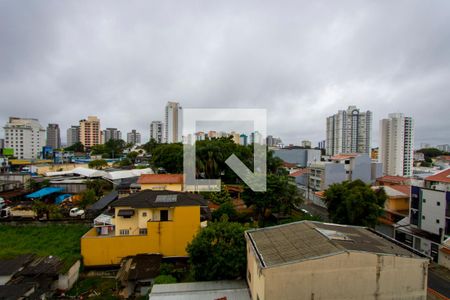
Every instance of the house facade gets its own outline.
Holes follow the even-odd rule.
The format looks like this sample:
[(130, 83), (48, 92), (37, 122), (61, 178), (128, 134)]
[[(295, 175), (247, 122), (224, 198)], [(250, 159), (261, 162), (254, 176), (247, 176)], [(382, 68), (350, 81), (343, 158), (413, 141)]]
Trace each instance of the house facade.
[(105, 224), (105, 228), (97, 227), (90, 230), (81, 238), (81, 250), (84, 266), (118, 265), (122, 258), (138, 254), (159, 253), (165, 256), (186, 256), (186, 247), (200, 227), (200, 207), (203, 203), (203, 198), (195, 194), (177, 192), (144, 190), (113, 202), (111, 205), (114, 209), (114, 215), (110, 224)]
[(140, 176), (137, 183), (141, 185), (141, 190), (159, 190), (180, 191), (178, 192), (184, 191), (184, 179), (183, 174), (146, 174)]
[(414, 254), (408, 250), (399, 246), (391, 240), (362, 227), (305, 221), (246, 231), (247, 249), (247, 281), (252, 300), (275, 299), (359, 299), (427, 299), (428, 259)]

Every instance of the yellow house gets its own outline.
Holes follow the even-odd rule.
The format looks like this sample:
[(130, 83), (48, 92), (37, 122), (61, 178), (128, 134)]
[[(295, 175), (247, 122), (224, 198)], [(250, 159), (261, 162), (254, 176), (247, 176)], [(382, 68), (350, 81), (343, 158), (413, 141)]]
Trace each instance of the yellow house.
[(252, 300), (283, 299), (359, 300), (370, 299), (427, 299), (427, 290), (428, 258), (419, 256), (399, 246), (393, 241), (363, 227), (305, 221), (246, 231), (247, 249), (247, 280)]
[(184, 179), (183, 174), (145, 174), (140, 176), (137, 183), (141, 185), (141, 190), (162, 190), (179, 191), (183, 191), (183, 183)]
[[(409, 205), (411, 186), (407, 185), (388, 185), (382, 186), (387, 196), (387, 199), (384, 206), (384, 215), (379, 219), (382, 223), (390, 225), (396, 223), (409, 215)], [(373, 189), (376, 190), (382, 187), (379, 186), (374, 186)]]
[(195, 194), (178, 192), (145, 190), (113, 202), (114, 214), (111, 224), (107, 224), (103, 227), (94, 227), (81, 238), (81, 253), (85, 266), (118, 265), (122, 258), (138, 254), (153, 253), (159, 253), (165, 256), (186, 256), (186, 247), (200, 227), (200, 206), (204, 205), (202, 196)]

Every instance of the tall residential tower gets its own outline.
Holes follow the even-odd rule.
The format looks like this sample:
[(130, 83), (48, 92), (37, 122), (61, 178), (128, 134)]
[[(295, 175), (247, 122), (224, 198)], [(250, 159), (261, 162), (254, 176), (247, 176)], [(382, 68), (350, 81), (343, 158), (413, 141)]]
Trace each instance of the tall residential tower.
[(372, 114), (370, 111), (362, 112), (355, 106), (349, 106), (347, 110), (340, 110), (338, 113), (327, 118), (326, 125), (326, 155), (334, 155), (342, 153), (365, 153), (369, 154), (371, 149), (371, 138), (372, 118)]
[(380, 120), (380, 137), (379, 160), (383, 165), (383, 172), (385, 175), (400, 176), (412, 176), (413, 158), (413, 119), (410, 117), (406, 117), (400, 113), (393, 113), (388, 115), (388, 118)]
[(88, 117), (87, 121), (86, 119), (80, 120), (80, 142), (86, 147), (91, 147), (100, 144), (101, 142), (100, 120), (95, 116), (88, 116)]
[(60, 133), (60, 129), (58, 124), (48, 124), (47, 131), (47, 140), (46, 145), (51, 147), (54, 149), (59, 149), (61, 146)]
[(165, 120), (164, 139), (166, 143), (173, 143), (182, 142), (182, 108), (179, 103), (175, 102), (168, 102), (165, 108)]
[(153, 139), (158, 143), (162, 143), (163, 141), (163, 123), (160, 121), (152, 121), (150, 125), (150, 140)]

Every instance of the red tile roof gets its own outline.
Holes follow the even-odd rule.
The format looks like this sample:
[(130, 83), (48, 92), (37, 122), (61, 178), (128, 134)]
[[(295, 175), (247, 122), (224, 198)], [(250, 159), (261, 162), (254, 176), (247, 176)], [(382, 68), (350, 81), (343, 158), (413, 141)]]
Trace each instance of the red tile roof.
[(406, 195), (410, 196), (411, 192), (411, 186), (409, 185), (390, 185), (389, 187), (394, 189)]
[(297, 177), (307, 173), (309, 172), (309, 169), (303, 168), (305, 169), (301, 169), (291, 173), (291, 174), (288, 175), (292, 177)]
[(440, 155), (442, 156), (438, 156), (437, 159), (439, 160), (446, 161), (450, 161), (450, 155)]
[(425, 181), (429, 181), (440, 182), (450, 183), (450, 168), (433, 175), (429, 176), (425, 178)]
[(359, 155), (356, 153), (349, 153), (347, 154), (338, 154), (331, 157), (331, 160), (341, 160), (346, 159), (353, 158)]
[(183, 182), (183, 174), (144, 174), (139, 177), (138, 182), (140, 184), (182, 184)]
[(411, 180), (407, 177), (397, 176), (390, 176), (386, 175), (378, 178), (377, 179), (378, 182), (384, 182), (400, 184), (405, 184), (409, 182)]
[(297, 164), (293, 163), (285, 162), (283, 162), (283, 166), (287, 168), (293, 168), (297, 167)]

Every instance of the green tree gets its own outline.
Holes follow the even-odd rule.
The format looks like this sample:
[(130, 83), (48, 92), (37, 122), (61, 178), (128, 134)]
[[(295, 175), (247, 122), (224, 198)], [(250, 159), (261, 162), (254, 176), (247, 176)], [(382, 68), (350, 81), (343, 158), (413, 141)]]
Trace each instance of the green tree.
[(225, 185), (222, 184), (221, 187), (221, 191), (219, 192), (209, 192), (205, 193), (205, 197), (209, 199), (212, 202), (219, 205), (224, 203), (226, 202), (230, 202), (232, 199)]
[(88, 167), (100, 170), (107, 166), (108, 166), (108, 164), (106, 160), (100, 159), (98, 160), (94, 160), (88, 163)]
[(207, 227), (200, 230), (189, 245), (187, 246), (187, 250), (189, 257), (190, 266), (193, 276), (197, 280), (213, 280), (234, 279), (245, 276), (246, 264), (246, 243), (244, 235), (245, 227), (238, 223), (223, 221), (218, 222), (214, 222)]
[(87, 180), (86, 183), (87, 189), (94, 191), (95, 195), (97, 199), (104, 195), (113, 189), (112, 183), (103, 179), (93, 179), (91, 180)]
[(387, 197), (384, 189), (372, 190), (371, 187), (360, 180), (356, 180), (354, 181), (347, 181), (337, 184), (332, 184), (325, 192), (325, 202), (328, 208), (329, 216), (333, 222), (342, 224), (368, 226), (373, 228), (378, 222), (378, 218), (383, 214), (383, 208)]
[(84, 152), (85, 151), (85, 147), (84, 146), (81, 142), (78, 142), (70, 146), (65, 148), (66, 151), (80, 152)]
[(135, 163), (137, 156), (138, 158), (139, 153), (135, 151), (133, 151), (129, 153), (128, 152), (127, 157), (132, 163), (133, 164)]
[(228, 201), (221, 204), (218, 209), (212, 212), (212, 217), (213, 221), (217, 221), (222, 219), (225, 214), (229, 220), (232, 221), (237, 221), (238, 219), (238, 213), (231, 202), (229, 201)]
[(162, 168), (169, 173), (183, 173), (183, 145), (180, 143), (173, 143), (171, 144), (158, 144), (153, 150), (151, 160), (151, 164), (154, 169)]
[(177, 281), (177, 279), (171, 275), (160, 275), (156, 277), (155, 276), (154, 284), (167, 284), (176, 283)]
[(295, 184), (291, 182), (287, 176), (283, 176), (272, 174), (267, 174), (267, 188), (265, 192), (255, 192), (247, 186), (245, 186), (242, 197), (247, 206), (253, 206), (258, 218), (259, 226), (264, 227), (268, 211), (284, 214), (290, 214), (291, 210), (301, 203), (301, 199), (299, 195), (298, 190)]
[(81, 199), (79, 203), (80, 207), (85, 208), (90, 205), (95, 203), (97, 200), (98, 199), (96, 195), (94, 190), (90, 189), (87, 189), (81, 193)]

